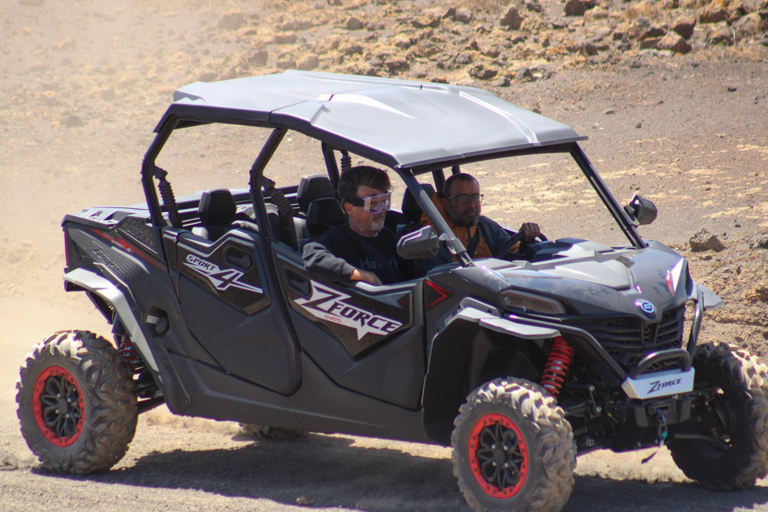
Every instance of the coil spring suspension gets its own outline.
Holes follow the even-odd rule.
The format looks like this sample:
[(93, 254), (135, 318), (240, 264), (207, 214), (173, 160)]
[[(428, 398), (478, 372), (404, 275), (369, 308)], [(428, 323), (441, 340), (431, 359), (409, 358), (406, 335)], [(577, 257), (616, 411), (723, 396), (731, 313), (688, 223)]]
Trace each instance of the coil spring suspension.
[(561, 389), (573, 357), (574, 351), (560, 335), (554, 338), (552, 347), (549, 353), (541, 382), (541, 384), (552, 396), (557, 397)]
[(135, 373), (137, 373), (144, 369), (144, 364), (139, 354), (131, 341), (129, 336), (122, 334), (115, 334), (115, 337), (118, 342), (118, 352), (123, 362)]
[(342, 151), (341, 164), (341, 168), (342, 172), (344, 172), (350, 168), (351, 168), (351, 157), (350, 157), (348, 152), (344, 151)]

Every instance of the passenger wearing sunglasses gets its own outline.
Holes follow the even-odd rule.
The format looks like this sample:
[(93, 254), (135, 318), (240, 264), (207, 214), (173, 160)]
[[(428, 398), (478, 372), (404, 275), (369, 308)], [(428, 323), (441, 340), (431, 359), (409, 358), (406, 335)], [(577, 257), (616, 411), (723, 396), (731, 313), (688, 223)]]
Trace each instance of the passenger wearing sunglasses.
[[(515, 258), (524, 244), (532, 242), (541, 233), (538, 224), (529, 222), (523, 223), (519, 229), (525, 234), (523, 241), (515, 244), (510, 247), (508, 243), (512, 235), (496, 222), (480, 214), (483, 199), (478, 182), (471, 174), (460, 173), (449, 176), (443, 187), (442, 198), (435, 196), (433, 201), (455, 234), (465, 246), (470, 256), (475, 259), (488, 257), (507, 258)], [(434, 260), (416, 260), (417, 275), (422, 275), (435, 266), (453, 261), (451, 255), (443, 248)], [(421, 221), (425, 225), (432, 224), (424, 214)]]
[(367, 166), (356, 166), (342, 173), (338, 188), (339, 201), (348, 221), (345, 225), (330, 228), (304, 247), (303, 254), (304, 264), (310, 273), (323, 279), (339, 281), (362, 281), (373, 285), (390, 284), (404, 280), (404, 261), (396, 254), (396, 236), (384, 226), (385, 216), (390, 207), (391, 185), (386, 171)]

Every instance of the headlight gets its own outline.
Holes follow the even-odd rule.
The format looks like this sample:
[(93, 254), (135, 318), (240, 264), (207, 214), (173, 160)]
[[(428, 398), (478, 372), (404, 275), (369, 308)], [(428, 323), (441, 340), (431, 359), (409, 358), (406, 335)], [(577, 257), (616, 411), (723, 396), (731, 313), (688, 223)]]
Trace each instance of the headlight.
[(556, 300), (529, 293), (513, 290), (507, 290), (501, 293), (501, 297), (505, 305), (510, 308), (520, 309), (527, 311), (548, 314), (566, 314), (563, 304)]

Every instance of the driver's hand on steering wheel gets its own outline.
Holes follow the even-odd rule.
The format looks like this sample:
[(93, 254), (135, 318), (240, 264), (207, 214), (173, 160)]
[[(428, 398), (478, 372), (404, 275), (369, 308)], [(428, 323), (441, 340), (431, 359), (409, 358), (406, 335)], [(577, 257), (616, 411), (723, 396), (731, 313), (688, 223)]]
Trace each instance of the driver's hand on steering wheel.
[(524, 232), (524, 238), (526, 242), (531, 242), (535, 240), (535, 238), (539, 236), (541, 232), (538, 224), (534, 223), (523, 223), (518, 231)]

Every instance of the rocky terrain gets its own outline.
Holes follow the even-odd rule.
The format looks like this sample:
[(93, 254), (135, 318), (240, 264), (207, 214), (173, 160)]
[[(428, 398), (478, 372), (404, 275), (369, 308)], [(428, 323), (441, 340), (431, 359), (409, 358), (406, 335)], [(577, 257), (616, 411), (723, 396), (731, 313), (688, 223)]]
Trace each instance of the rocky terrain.
[(508, 87), (512, 81), (526, 81), (549, 78), (555, 72), (575, 66), (593, 66), (620, 62), (626, 53), (637, 54), (665, 51), (677, 54), (705, 51), (714, 47), (737, 47), (752, 59), (765, 59), (767, 45), (768, 3), (716, 0), (711, 2), (667, 0), (656, 2), (645, 0), (638, 2), (569, 0), (565, 3), (528, 0), (511, 3), (483, 0), (448, 3), (329, 0), (326, 5), (308, 2), (271, 2), (267, 7), (278, 11), (271, 14), (241, 10), (229, 11), (207, 30), (227, 34), (239, 41), (239, 51), (208, 67), (214, 69), (199, 76), (204, 81), (229, 78), (282, 69), (300, 69), (456, 83), (478, 81), (485, 86)]
[[(563, 122), (591, 138), (582, 145), (622, 203), (637, 192), (657, 203), (660, 213), (656, 223), (640, 228), (644, 237), (664, 242), (688, 257), (692, 275), (724, 298), (725, 307), (707, 314), (702, 341), (725, 340), (746, 347), (768, 362), (768, 4), (763, 0), (692, 0), (626, 1), (372, 0), (275, 1), (267, 0), (78, 0), (66, 5), (50, 0), (3, 0), (0, 15), (0, 183), (4, 192), (0, 220), (0, 345), (5, 353), (0, 379), (0, 510), (297, 510), (310, 506), (322, 510), (466, 510), (451, 473), (450, 453), (444, 448), (349, 437), (312, 435), (290, 444), (249, 440), (232, 424), (174, 417), (161, 408), (143, 417), (128, 456), (110, 473), (82, 479), (58, 478), (39, 471), (19, 433), (15, 410), (15, 381), (28, 348), (55, 329), (84, 328), (107, 334), (109, 329), (83, 295), (63, 293), (61, 275), (64, 258), (60, 221), (66, 213), (101, 204), (132, 204), (143, 200), (138, 172), (153, 129), (177, 87), (199, 80), (210, 81), (296, 69), (361, 74), (469, 85), (486, 89), (510, 101)], [(614, 455), (600, 452), (581, 457), (568, 511), (667, 510), (768, 510), (768, 479), (745, 493), (710, 493), (690, 484), (663, 449), (649, 464), (639, 464), (650, 452)], [(540, 190), (541, 201), (517, 206), (518, 213), (488, 209), (503, 224), (519, 223), (519, 209), (533, 215), (549, 233), (571, 215), (561, 185), (534, 174), (526, 185)]]

